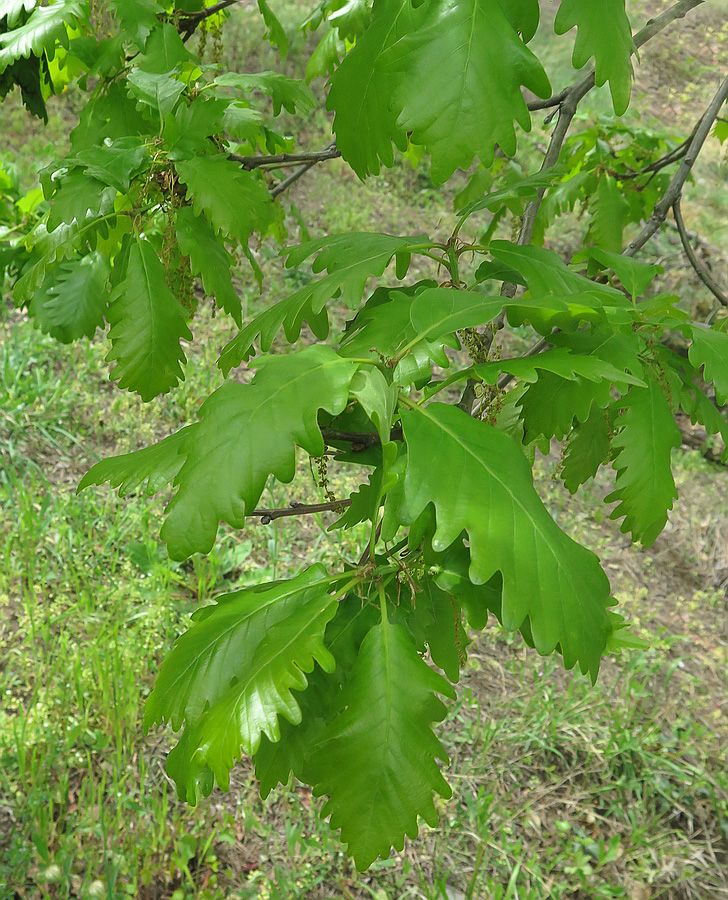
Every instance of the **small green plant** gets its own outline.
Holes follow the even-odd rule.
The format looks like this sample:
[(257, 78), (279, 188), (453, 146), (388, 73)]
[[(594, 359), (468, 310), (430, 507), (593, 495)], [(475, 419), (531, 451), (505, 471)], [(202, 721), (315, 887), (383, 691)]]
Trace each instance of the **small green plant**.
[[(451, 796), (441, 766), (448, 757), (432, 725), (443, 720), (467, 656), (470, 628), (483, 629), (491, 616), (542, 655), (554, 654), (595, 681), (604, 654), (642, 643), (628, 634), (597, 556), (560, 529), (533, 484), (535, 450), (566, 441), (558, 477), (573, 494), (607, 465), (615, 472), (611, 517), (646, 547), (660, 535), (677, 494), (670, 456), (682, 439), (674, 416), (680, 411), (726, 441), (728, 426), (718, 407), (728, 398), (728, 319), (698, 320), (655, 284), (661, 267), (636, 258), (672, 211), (682, 237), (681, 193), (728, 95), (725, 80), (682, 144), (609, 118), (586, 124), (566, 141), (579, 104), (595, 85), (608, 85), (616, 116), (626, 113), (631, 99), (632, 53), (702, 0), (681, 0), (634, 35), (623, 1), (562, 0), (554, 25), (558, 36), (577, 28), (572, 63), (595, 68), (556, 95), (530, 43), (539, 25), (538, 0), (394, 0), (318, 5), (304, 27), (326, 26), (306, 75), (330, 75), (327, 100), (336, 140), (323, 150), (295, 152), (288, 126), (317, 103), (307, 85), (278, 71), (236, 73), (221, 65), (220, 40), (229, 0), (220, 3), (56, 0), (46, 5), (11, 2), (0, 8), (0, 92), (19, 86), (29, 111), (43, 117), (48, 94), (73, 84), (88, 94), (66, 154), (41, 172), (41, 188), (22, 198), (10, 173), (2, 172), (4, 240), (0, 264), (13, 284), (13, 297), (42, 331), (67, 344), (107, 326), (112, 381), (149, 402), (180, 383), (201, 295), (208, 295), (241, 329), (221, 350), (218, 366), (228, 380), (203, 402), (197, 420), (142, 450), (100, 461), (78, 488), (109, 482), (123, 495), (173, 490), (160, 532), (172, 560), (213, 553), (195, 568), (197, 595), (217, 602), (200, 608), (163, 663), (145, 707), (146, 728), (165, 722), (182, 732), (166, 763), (180, 796), (193, 804), (217, 784), (225, 789), (240, 753), (251, 755), (264, 797), (293, 774), (312, 788), (361, 869), (438, 818), (435, 794)], [(280, 250), (294, 274), (310, 260), (316, 278), (296, 277), (296, 290), (247, 321), (230, 273), (240, 253), (262, 282), (257, 240), (286, 240), (286, 191), (309, 167), (339, 156), (363, 179), (393, 165), (398, 154), (427, 158), (434, 186), (470, 169), (471, 179), (457, 197), (455, 225), (446, 237), (344, 231)], [(214, 548), (221, 521), (239, 530), (252, 516), (265, 521), (336, 512), (335, 529), (361, 529), (360, 558), (332, 569), (314, 560), (299, 573), (218, 594), (222, 574), (238, 565)], [(300, 449), (313, 460), (322, 502), (258, 508), (269, 480), (293, 482)], [(580, 247), (568, 263), (543, 243), (556, 217), (576, 208), (589, 218)], [(570, 838), (571, 876), (580, 889), (615, 850)], [(518, 153), (517, 134), (530, 131), (532, 110), (557, 117), (544, 154)], [(360, 472), (360, 486), (346, 498), (331, 490), (329, 457)], [(187, 861), (209, 850), (193, 836), (179, 838), (174, 855), (186, 891), (193, 888)], [(266, 0), (258, 1), (270, 42), (285, 56), (288, 36)], [(557, 736), (546, 729), (534, 741), (555, 767), (566, 763)], [(128, 547), (134, 565), (153, 572), (157, 550), (145, 540)], [(684, 241), (689, 259), (721, 305), (726, 298)], [(123, 861), (104, 856), (105, 884), (110, 892)], [(512, 356), (511, 328), (533, 338), (532, 346)], [(330, 312), (344, 305), (352, 317), (331, 336)], [(501, 897), (515, 896), (519, 853)], [(110, 648), (103, 664), (122, 673), (124, 661)], [(37, 852), (45, 854), (45, 819), (39, 819)], [(294, 349), (305, 324), (317, 340)], [(668, 343), (672, 333), (682, 336), (687, 356)], [(202, 28), (197, 54), (189, 41)]]

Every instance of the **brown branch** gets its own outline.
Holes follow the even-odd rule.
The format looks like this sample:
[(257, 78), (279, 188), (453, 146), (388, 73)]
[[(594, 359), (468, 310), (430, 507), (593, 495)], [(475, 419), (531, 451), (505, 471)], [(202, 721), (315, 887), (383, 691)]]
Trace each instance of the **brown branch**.
[(728, 96), (728, 76), (722, 83), (702, 117), (682, 163), (660, 201), (656, 204), (650, 217), (640, 233), (624, 252), (625, 256), (633, 257), (650, 239), (660, 228), (666, 219), (668, 212), (680, 198), (686, 181), (709, 134), (713, 124)]
[(311, 161), (302, 166), (297, 170), (269, 191), (272, 198), (275, 198), (284, 192), (310, 169), (316, 164), (316, 161)]
[(257, 168), (274, 168), (308, 162), (316, 163), (320, 161), (341, 157), (341, 152), (336, 147), (335, 143), (332, 143), (321, 151), (315, 151), (264, 156), (242, 156), (230, 153), (227, 158), (238, 163), (245, 169), (250, 170)]
[(724, 307), (728, 307), (728, 297), (713, 278), (708, 269), (696, 255), (689, 238), (682, 215), (679, 197), (672, 205), (672, 209), (678, 231), (684, 251), (690, 263), (697, 275), (714, 296)]
[(246, 515), (250, 517), (259, 517), (262, 524), (266, 525), (275, 519), (286, 517), (314, 514), (319, 512), (332, 511), (337, 511), (351, 505), (351, 499), (340, 500), (315, 504), (296, 504), (289, 507), (273, 509), (255, 509)]
[(180, 14), (179, 27), (179, 33), (186, 42), (193, 34), (202, 21), (231, 6), (241, 1), (239, 0), (220, 0), (220, 2), (196, 12)]

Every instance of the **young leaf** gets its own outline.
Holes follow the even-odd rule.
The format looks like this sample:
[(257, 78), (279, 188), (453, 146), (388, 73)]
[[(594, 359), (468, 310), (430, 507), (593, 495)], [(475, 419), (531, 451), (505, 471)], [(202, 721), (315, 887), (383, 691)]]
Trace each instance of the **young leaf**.
[(396, 385), (388, 383), (381, 371), (373, 366), (363, 366), (355, 375), (350, 387), (350, 392), (359, 402), (369, 418), (377, 429), (383, 446), (389, 442), (392, 422), (397, 402), (397, 389)]
[(88, 217), (93, 217), (112, 211), (117, 190), (93, 177), (90, 177), (79, 169), (74, 169), (70, 174), (61, 180), (54, 195), (47, 221), (47, 229), (52, 232), (61, 224), (75, 221), (82, 222)]
[(177, 30), (170, 21), (156, 24), (145, 43), (143, 54), (135, 58), (136, 65), (143, 71), (153, 74), (163, 74), (171, 72), (181, 65), (193, 59), (192, 55), (186, 48)]
[(456, 168), (468, 169), (476, 154), (486, 167), (492, 164), (496, 145), (509, 157), (516, 153), (515, 121), (526, 131), (530, 130), (531, 120), (521, 89), (523, 85), (541, 98), (551, 94), (550, 82), (539, 61), (525, 45), (505, 15), (498, 0), (434, 0), (419, 9), (417, 27), (392, 45), (382, 56), (381, 70), (395, 77), (390, 90), (394, 107), (402, 110), (397, 121), (411, 132), (411, 140), (426, 147), (432, 158), (432, 178), (437, 185), (448, 179)]
[(496, 383), (501, 373), (507, 372), (522, 380), (533, 383), (540, 378), (539, 372), (549, 372), (560, 378), (572, 380), (583, 378), (592, 381), (610, 380), (615, 383), (644, 385), (643, 381), (620, 369), (608, 361), (594, 356), (578, 355), (565, 348), (558, 348), (530, 356), (499, 360), (474, 366), (473, 371), (487, 383), (492, 385)]
[(172, 482), (180, 470), (185, 459), (184, 444), (195, 425), (185, 427), (155, 444), (137, 451), (104, 459), (94, 465), (84, 476), (78, 486), (77, 493), (92, 485), (100, 485), (107, 482), (114, 488), (118, 488), (119, 498), (140, 492), (147, 496), (151, 496)]
[(597, 283), (567, 267), (557, 254), (544, 248), (532, 246), (520, 246), (507, 241), (492, 241), (489, 248), (496, 259), (515, 269), (525, 277), (531, 294), (535, 297), (552, 295), (563, 298), (570, 294), (594, 294), (602, 303), (618, 306), (631, 306), (628, 300), (618, 291), (610, 286)]
[(232, 284), (230, 269), (232, 258), (221, 242), (217, 238), (205, 219), (195, 214), (190, 207), (181, 207), (176, 211), (175, 228), (181, 252), (190, 257), (190, 265), (193, 272), (201, 277), (206, 293), (214, 295), (217, 305), (230, 315), (240, 328), (242, 321), (242, 312), (241, 301)]
[(418, 516), (432, 502), (438, 525), (431, 545), (437, 551), (446, 549), (465, 529), (469, 534), (471, 559), (470, 580), (483, 585), (499, 570), (503, 577), (502, 613), (504, 628), (516, 631), (529, 616), (537, 651), (548, 655), (560, 644), (566, 668), (578, 663), (595, 680), (608, 633), (609, 583), (595, 555), (570, 539), (553, 521), (533, 488), (531, 470), (523, 454), (511, 437), (453, 407), (437, 403), (402, 413), (402, 422), (409, 453), (404, 488), (406, 508), (410, 518)]
[(272, 219), (272, 201), (263, 183), (250, 173), (243, 171), (233, 162), (222, 156), (200, 156), (192, 159), (180, 160), (175, 164), (180, 180), (187, 185), (187, 198), (192, 199), (196, 215), (204, 212), (214, 230), (230, 241), (237, 240), (246, 246), (251, 233), (256, 230), (264, 230)]
[(612, 269), (630, 295), (635, 299), (643, 294), (656, 275), (664, 271), (664, 267), (657, 265), (650, 265), (619, 253), (613, 253), (597, 247), (588, 249), (589, 256), (603, 267)]
[(35, 295), (30, 305), (30, 314), (35, 317), (42, 330), (63, 343), (69, 343), (83, 336), (91, 338), (97, 329), (103, 325), (108, 299), (106, 283), (109, 272), (108, 262), (98, 253), (94, 253), (80, 259), (61, 264), (57, 269), (52, 283)]
[(170, 113), (186, 87), (183, 82), (166, 73), (154, 74), (147, 72), (135, 66), (127, 77), (130, 94), (143, 104), (147, 106), (163, 119)]
[(322, 814), (331, 816), (331, 827), (341, 830), (341, 839), (346, 842), (358, 868), (364, 870), (379, 856), (388, 856), (391, 847), (402, 850), (405, 835), (416, 837), (418, 830), (418, 816), (433, 826), (438, 822), (432, 796), (433, 790), (447, 798), (452, 792), (440, 773), (436, 759), (447, 760), (446, 753), (431, 728), (431, 723), (445, 718), (446, 709), (435, 693), (454, 698), (453, 688), (419, 656), (410, 637), (402, 626), (389, 624), (386, 620), (371, 629), (362, 643), (357, 661), (341, 701), (342, 711), (323, 734), (320, 745), (311, 757), (309, 768), (317, 795), (329, 795)]
[(713, 381), (718, 404), (725, 404), (728, 400), (728, 335), (718, 330), (695, 325), (692, 329), (692, 341), (689, 351), (689, 361), (697, 368), (703, 367), (705, 381)]
[(262, 352), (268, 352), (282, 326), (285, 331), (286, 338), (291, 345), (298, 339), (304, 320), (318, 340), (325, 340), (329, 333), (329, 322), (326, 307), (315, 312), (312, 306), (312, 291), (306, 286), (284, 300), (273, 305), (266, 309), (245, 326), (240, 333), (227, 344), (221, 352), (218, 365), (226, 377), (232, 368), (235, 368), (255, 354), (254, 344), (257, 341)]
[(181, 636), (163, 663), (145, 709), (145, 727), (167, 720), (176, 731), (186, 722), (186, 741), (168, 761), (181, 797), (196, 802), (196, 778), (189, 775), (199, 766), (209, 767), (221, 788), (228, 790), (230, 770), (242, 752), (252, 756), (258, 750), (263, 733), (273, 742), (280, 740), (279, 715), (295, 724), (301, 721), (301, 710), (291, 690), (304, 691), (316, 661), (326, 672), (332, 672), (336, 663), (322, 641), (326, 626), (338, 610), (324, 566), (316, 564), (294, 579), (244, 589), (221, 597), (214, 606), (201, 609), (189, 630)]
[(624, 516), (621, 532), (632, 532), (633, 540), (640, 540), (645, 547), (650, 546), (661, 532), (667, 520), (667, 514), (678, 496), (671, 470), (671, 450), (680, 446), (682, 438), (662, 389), (655, 381), (649, 380), (645, 388), (634, 387), (618, 406), (625, 411), (614, 423), (622, 428), (612, 442), (618, 453), (614, 466), (617, 472), (616, 489), (604, 499), (606, 503), (620, 502), (610, 515), (614, 519)]
[(251, 385), (226, 384), (214, 392), (205, 402), (200, 411), (201, 420), (186, 446), (187, 458), (176, 480), (179, 490), (169, 506), (161, 534), (173, 559), (183, 559), (195, 552), (209, 552), (214, 542), (219, 523), (223, 519), (236, 529), (242, 527), (247, 513), (254, 508), (271, 474), (284, 483), (291, 482), (295, 473), (295, 446), (300, 446), (312, 456), (322, 456), (325, 447), (317, 422), (318, 411), (322, 408), (335, 415), (343, 410), (347, 402), (349, 386), (357, 365), (341, 358), (325, 345), (314, 345), (294, 354), (264, 357), (257, 361), (258, 372)]
[(575, 67), (580, 69), (594, 56), (596, 73), (595, 80), (597, 87), (609, 81), (614, 110), (617, 115), (622, 115), (628, 107), (631, 93), (632, 73), (631, 54), (635, 49), (629, 20), (625, 8), (625, 0), (601, 0), (594, 2), (587, 0), (562, 0), (554, 24), (556, 34), (563, 34), (574, 27), (578, 28), (572, 59)]
[(112, 380), (119, 380), (119, 387), (135, 391), (146, 401), (171, 389), (184, 377), (181, 364), (187, 361), (180, 345), (180, 339), (191, 340), (192, 336), (186, 323), (186, 312), (168, 288), (165, 280), (166, 271), (151, 244), (145, 238), (135, 237), (129, 244), (128, 259), (123, 277), (110, 294), (107, 318), (112, 326), (109, 333), (112, 347), (106, 358), (117, 363), (111, 374)]

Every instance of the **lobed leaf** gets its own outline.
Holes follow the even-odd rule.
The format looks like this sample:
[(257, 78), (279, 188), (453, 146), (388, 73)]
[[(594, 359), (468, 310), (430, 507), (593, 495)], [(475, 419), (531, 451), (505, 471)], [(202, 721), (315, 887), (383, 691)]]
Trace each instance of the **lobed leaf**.
[(678, 496), (671, 470), (671, 451), (682, 443), (681, 433), (674, 420), (670, 406), (659, 384), (650, 379), (645, 388), (633, 387), (618, 405), (623, 412), (615, 424), (622, 427), (612, 442), (618, 453), (614, 466), (617, 473), (615, 490), (604, 499), (608, 503), (620, 501), (609, 517), (614, 519), (624, 517), (621, 532), (631, 532), (634, 540), (640, 540), (644, 546), (650, 546), (661, 532), (667, 520), (667, 514)]
[(138, 236), (128, 242), (128, 259), (122, 276), (110, 294), (107, 318), (111, 326), (109, 336), (112, 346), (105, 359), (118, 363), (111, 373), (111, 379), (119, 381), (119, 387), (135, 391), (146, 401), (170, 390), (183, 378), (182, 364), (187, 361), (180, 345), (180, 339), (191, 340), (192, 335), (186, 323), (186, 312), (166, 285), (166, 271), (149, 241)]
[(397, 113), (390, 103), (392, 92), (392, 75), (382, 69), (381, 60), (385, 51), (413, 28), (414, 12), (409, 0), (377, 0), (373, 7), (371, 25), (332, 74), (326, 108), (335, 112), (333, 125), (338, 147), (343, 157), (361, 179), (380, 172), (380, 161), (386, 166), (392, 166), (394, 159), (392, 143), (403, 152), (408, 145), (406, 130), (397, 120)]
[(161, 667), (145, 709), (145, 727), (167, 720), (176, 731), (186, 722), (185, 736), (168, 757), (168, 770), (175, 779), (180, 797), (195, 803), (200, 768), (209, 768), (222, 788), (228, 790), (230, 770), (242, 752), (252, 756), (258, 750), (263, 734), (272, 742), (280, 740), (279, 715), (295, 724), (301, 721), (301, 710), (291, 690), (304, 691), (308, 684), (307, 677), (316, 662), (327, 672), (334, 671), (335, 661), (323, 642), (326, 626), (338, 610), (324, 566), (316, 564), (294, 579), (244, 589), (221, 597), (214, 606), (200, 609), (192, 626), (177, 641)]
[(77, 489), (77, 493), (92, 485), (100, 485), (108, 482), (112, 487), (117, 488), (120, 498), (143, 491), (145, 496), (151, 496), (172, 482), (181, 468), (186, 456), (184, 449), (185, 442), (196, 425), (189, 425), (151, 446), (134, 452), (104, 459), (97, 463), (84, 475)]
[(175, 218), (175, 228), (181, 252), (189, 256), (191, 271), (200, 276), (206, 292), (215, 296), (216, 304), (231, 316), (239, 327), (242, 323), (242, 308), (240, 299), (232, 284), (230, 268), (233, 259), (203, 217), (196, 215), (190, 207), (182, 207), (177, 210)]
[(572, 57), (575, 68), (581, 68), (593, 57), (595, 61), (595, 82), (598, 87), (609, 82), (615, 114), (622, 115), (629, 105), (633, 73), (630, 54), (635, 50), (630, 23), (625, 8), (625, 0), (601, 0), (594, 2), (587, 0), (562, 0), (554, 24), (556, 34), (563, 34), (576, 26), (578, 30)]
[(258, 359), (256, 376), (250, 385), (227, 384), (216, 390), (204, 403), (200, 411), (201, 419), (186, 445), (187, 458), (175, 481), (178, 491), (169, 506), (161, 534), (173, 559), (183, 559), (195, 552), (208, 552), (213, 545), (219, 523), (223, 520), (235, 528), (242, 527), (247, 513), (257, 504), (270, 474), (285, 483), (291, 482), (295, 473), (295, 449), (297, 445), (313, 456), (322, 456), (325, 447), (317, 422), (318, 410), (323, 409), (335, 415), (346, 407), (349, 386), (357, 367), (355, 363), (341, 358), (325, 345), (315, 345), (293, 354)]
[(246, 246), (251, 233), (256, 230), (263, 231), (271, 221), (273, 205), (270, 196), (263, 183), (250, 173), (243, 171), (233, 162), (222, 156), (201, 156), (176, 162), (175, 166), (180, 179), (187, 187), (187, 198), (192, 200), (195, 213), (199, 215), (204, 212), (214, 231), (230, 241), (237, 240)]
[(723, 332), (713, 328), (707, 328), (696, 325), (692, 329), (692, 341), (688, 353), (690, 362), (697, 368), (703, 367), (704, 376), (706, 381), (712, 381), (715, 388), (716, 398), (721, 405), (728, 402), (728, 335)]
[(467, 415), (457, 408), (437, 403), (402, 413), (402, 422), (409, 453), (404, 485), (406, 517), (410, 522), (433, 503), (437, 525), (432, 544), (434, 550), (445, 550), (465, 530), (469, 534), (471, 561), (469, 576), (474, 584), (484, 584), (499, 570), (503, 576), (502, 619), (505, 628), (516, 631), (529, 616), (536, 648), (545, 655), (560, 646), (567, 669), (578, 662), (582, 671), (596, 677), (609, 630), (606, 608), (610, 605), (609, 584), (596, 556), (570, 539), (553, 521), (534, 489), (530, 467), (514, 440), (504, 433)]
[(446, 181), (457, 168), (467, 169), (477, 155), (486, 167), (492, 165), (496, 145), (509, 157), (516, 153), (515, 121), (526, 131), (530, 130), (531, 120), (521, 88), (525, 87), (541, 98), (551, 94), (549, 80), (539, 61), (525, 45), (504, 13), (499, 0), (434, 0), (417, 8), (415, 27), (386, 49), (381, 58), (381, 71), (395, 78), (389, 90), (395, 108), (401, 111), (396, 122), (408, 130), (414, 143), (423, 145), (432, 156), (432, 177), (436, 185)]
[(446, 709), (435, 693), (454, 698), (454, 689), (419, 656), (405, 628), (384, 621), (368, 631), (341, 701), (342, 711), (323, 734), (319, 745), (308, 764), (316, 795), (328, 794), (322, 813), (331, 817), (331, 827), (341, 830), (341, 836), (360, 871), (366, 868), (379, 856), (387, 856), (392, 846), (401, 851), (405, 835), (415, 838), (418, 832), (418, 816), (433, 826), (438, 822), (432, 795), (434, 791), (447, 798), (452, 794), (435, 761), (448, 759), (430, 724), (445, 717)]

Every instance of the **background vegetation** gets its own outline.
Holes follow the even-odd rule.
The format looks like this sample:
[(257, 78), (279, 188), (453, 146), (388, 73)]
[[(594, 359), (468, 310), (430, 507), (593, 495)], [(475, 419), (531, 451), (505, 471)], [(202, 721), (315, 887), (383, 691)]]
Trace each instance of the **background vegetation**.
[[(192, 610), (227, 590), (292, 573), (315, 551), (324, 559), (358, 556), (358, 534), (327, 533), (328, 518), (307, 522), (281, 520), (225, 535), (209, 556), (174, 565), (157, 539), (162, 505), (137, 496), (123, 504), (103, 489), (75, 497), (75, 485), (96, 457), (135, 449), (193, 418), (200, 399), (216, 386), (215, 352), (229, 336), (229, 326), (204, 312), (184, 387), (148, 406), (106, 381), (101, 343), (60, 346), (38, 332), (5, 302), (0, 333), (0, 898), (318, 898), (630, 898), (728, 898), (728, 742), (726, 596), (728, 580), (728, 488), (723, 472), (694, 452), (679, 451), (679, 503), (665, 532), (648, 552), (631, 546), (599, 509), (607, 488), (598, 481), (576, 500), (550, 479), (560, 459), (558, 446), (540, 464), (541, 492), (564, 529), (598, 550), (628, 617), (652, 646), (605, 663), (596, 688), (491, 627), (471, 648), (452, 723), (444, 728), (455, 796), (440, 805), (441, 823), (400, 854), (359, 875), (317, 815), (317, 802), (295, 785), (262, 807), (251, 770), (237, 766), (233, 788), (192, 809), (178, 801), (162, 767), (171, 735), (141, 733), (141, 708), (157, 667)], [(291, 191), (302, 218), (288, 222), (291, 239), (349, 228), (412, 233), (440, 221), (443, 237), (452, 227), (452, 196), (432, 187), (425, 171), (402, 162), (385, 178), (361, 185), (338, 159), (312, 169)], [(657, 129), (681, 135), (712, 88), (728, 36), (724, 4), (715, 2), (675, 26), (644, 51), (636, 83)], [(49, 128), (31, 123), (15, 97), (2, 104), (2, 130), (16, 150), (2, 154), (2, 176), (32, 187), (49, 143), (64, 143), (76, 100), (72, 93), (52, 100)], [(725, 176), (716, 141), (701, 161), (683, 207), (689, 224), (711, 238), (702, 248), (717, 271), (725, 271), (726, 193), (711, 188)], [(228, 25), (224, 48), (231, 66), (267, 69), (277, 64), (261, 39), (259, 17), (239, 8)], [(306, 270), (281, 270), (264, 244), (255, 250), (267, 276), (262, 297), (241, 267), (240, 288), (249, 315), (308, 277)], [(660, 243), (665, 284), (696, 305), (706, 302), (704, 289), (686, 272), (679, 243), (667, 235)], [(321, 111), (312, 114), (300, 144), (324, 146), (328, 125)], [(322, 490), (312, 472), (309, 496), (288, 497), (285, 486), (270, 484), (267, 505), (318, 498)], [(313, 39), (297, 35), (286, 66), (299, 70)], [(561, 223), (554, 249), (569, 250), (570, 235), (585, 226), (572, 218)], [(302, 5), (291, 3), (277, 11), (290, 30), (304, 17)], [(554, 85), (566, 64), (544, 47)], [(588, 107), (595, 116), (607, 110), (598, 92)], [(631, 4), (646, 18), (660, 3)]]

